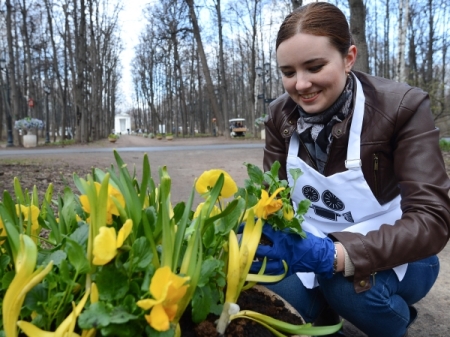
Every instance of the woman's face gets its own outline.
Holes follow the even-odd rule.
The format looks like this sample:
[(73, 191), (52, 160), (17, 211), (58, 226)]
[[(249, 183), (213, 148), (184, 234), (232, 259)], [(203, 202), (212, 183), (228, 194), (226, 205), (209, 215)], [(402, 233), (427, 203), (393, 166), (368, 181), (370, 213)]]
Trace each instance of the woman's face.
[(277, 58), (280, 69), (283, 75), (282, 78), (284, 88), (295, 102), (302, 107), (305, 112), (312, 114), (320, 113), (329, 107), (335, 102), (342, 92), (346, 83), (347, 75), (350, 71), (356, 59), (356, 46), (351, 46), (348, 53), (345, 57), (330, 43), (328, 38), (323, 36), (319, 36), (303, 33), (299, 33), (279, 44), (277, 51)]

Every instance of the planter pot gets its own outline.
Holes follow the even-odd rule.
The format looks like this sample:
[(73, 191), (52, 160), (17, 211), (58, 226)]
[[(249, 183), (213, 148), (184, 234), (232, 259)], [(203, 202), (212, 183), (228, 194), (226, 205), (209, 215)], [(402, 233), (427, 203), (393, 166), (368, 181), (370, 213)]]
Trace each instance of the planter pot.
[(118, 140), (116, 138), (108, 138), (110, 142), (114, 143)]
[(170, 136), (166, 136), (166, 139), (169, 140), (173, 140), (173, 136), (171, 134)]
[(155, 137), (159, 140), (162, 140), (162, 135), (158, 135)]
[[(241, 310), (247, 309), (262, 313), (272, 317), (295, 324), (304, 324), (305, 322), (298, 312), (282, 298), (265, 287), (257, 285), (252, 288), (241, 293), (238, 300)], [(187, 312), (182, 318), (180, 322), (183, 337), (216, 337), (217, 333), (215, 329), (215, 321), (219, 317), (213, 316), (209, 316), (207, 320), (196, 325), (191, 322), (190, 318), (191, 313)], [(274, 336), (265, 328), (259, 324), (247, 319), (235, 319), (229, 324), (225, 332), (226, 336), (240, 337), (247, 336)], [(307, 337), (305, 336), (291, 336), (294, 337)]]
[(37, 136), (32, 134), (28, 134), (23, 136), (23, 144), (25, 148), (37, 147)]

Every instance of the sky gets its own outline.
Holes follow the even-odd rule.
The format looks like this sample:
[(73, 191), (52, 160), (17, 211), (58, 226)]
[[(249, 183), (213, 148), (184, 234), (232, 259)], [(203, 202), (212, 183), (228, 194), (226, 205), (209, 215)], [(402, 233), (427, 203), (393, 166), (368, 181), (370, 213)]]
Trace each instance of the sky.
[(122, 11), (119, 15), (119, 20), (122, 30), (121, 34), (123, 47), (124, 49), (121, 54), (122, 71), (121, 92), (124, 93), (124, 101), (121, 107), (123, 111), (130, 108), (132, 103), (132, 97), (133, 89), (131, 71), (131, 62), (134, 57), (134, 47), (138, 44), (140, 32), (145, 28), (145, 22), (143, 14), (143, 8), (153, 0), (128, 0), (123, 2), (124, 7)]
[[(131, 62), (134, 57), (134, 47), (138, 44), (140, 32), (145, 28), (145, 22), (143, 14), (143, 9), (146, 5), (158, 0), (127, 0), (122, 3), (124, 7), (119, 15), (119, 19), (122, 30), (121, 36), (124, 50), (121, 54), (122, 72), (121, 91), (124, 95), (124, 101), (119, 108), (123, 111), (125, 111), (132, 107), (133, 88), (131, 70)], [(317, 0), (304, 0), (303, 3), (306, 4)]]

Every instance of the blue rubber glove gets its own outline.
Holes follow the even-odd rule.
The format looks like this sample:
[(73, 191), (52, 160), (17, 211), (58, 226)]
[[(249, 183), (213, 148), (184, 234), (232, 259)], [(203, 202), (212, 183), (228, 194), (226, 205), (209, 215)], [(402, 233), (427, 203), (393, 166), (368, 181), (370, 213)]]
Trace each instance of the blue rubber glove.
[(263, 235), (272, 242), (272, 245), (259, 245), (256, 252), (256, 256), (260, 261), (253, 262), (251, 268), (251, 273), (257, 273), (261, 267), (263, 258), (267, 256), (267, 265), (264, 273), (274, 275), (284, 273), (284, 268), (281, 260), (287, 261), (288, 269), (287, 276), (297, 272), (311, 272), (331, 278), (333, 274), (333, 268), (335, 249), (333, 241), (329, 237), (320, 238), (310, 233), (306, 232), (307, 238), (302, 238), (296, 234), (292, 234), (285, 231), (274, 230), (270, 224), (263, 225)]

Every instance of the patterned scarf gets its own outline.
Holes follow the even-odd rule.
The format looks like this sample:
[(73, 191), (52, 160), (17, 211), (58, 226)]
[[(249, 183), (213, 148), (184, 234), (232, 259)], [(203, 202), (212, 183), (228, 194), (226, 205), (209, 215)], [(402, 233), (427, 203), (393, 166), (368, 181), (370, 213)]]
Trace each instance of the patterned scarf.
[(335, 124), (343, 121), (348, 115), (351, 110), (352, 104), (354, 81), (352, 76), (348, 76), (346, 85), (342, 93), (334, 103), (327, 109), (321, 113), (312, 115), (307, 113), (298, 105), (300, 116), (297, 122), (297, 132), (305, 145), (309, 153), (316, 163), (319, 172), (323, 174), (324, 168), (328, 158), (328, 154), (332, 140), (332, 129)]

